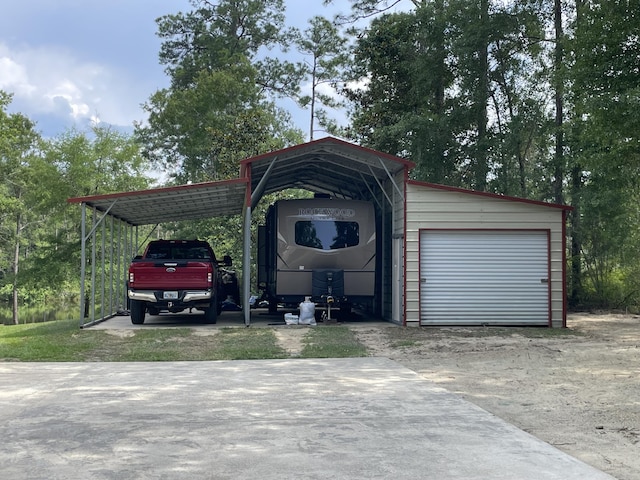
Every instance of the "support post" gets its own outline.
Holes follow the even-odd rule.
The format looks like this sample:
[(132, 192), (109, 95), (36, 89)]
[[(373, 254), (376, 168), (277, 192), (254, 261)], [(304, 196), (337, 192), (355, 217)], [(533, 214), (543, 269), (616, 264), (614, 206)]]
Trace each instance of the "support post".
[(86, 204), (82, 202), (81, 207), (81, 267), (80, 290), (80, 309), (79, 326), (81, 329), (84, 323), (85, 299), (85, 288), (86, 266)]
[(247, 206), (245, 210), (244, 221), (243, 257), (243, 301), (242, 303), (244, 316), (245, 326), (250, 326), (250, 308), (249, 299), (251, 294), (250, 287), (251, 268), (250, 263), (250, 253), (251, 243), (250, 239), (251, 235), (251, 206)]
[(97, 214), (98, 216), (97, 210), (94, 206), (92, 209), (92, 220), (91, 243), (91, 284), (90, 307), (90, 322), (95, 324), (95, 306), (96, 284), (96, 259), (97, 251), (96, 240), (97, 242), (96, 231), (98, 225)]
[(101, 290), (100, 295), (100, 319), (105, 318), (106, 306), (105, 290), (106, 288), (106, 273), (105, 269), (106, 263), (106, 221), (104, 215), (101, 221), (101, 243), (100, 266), (100, 286)]

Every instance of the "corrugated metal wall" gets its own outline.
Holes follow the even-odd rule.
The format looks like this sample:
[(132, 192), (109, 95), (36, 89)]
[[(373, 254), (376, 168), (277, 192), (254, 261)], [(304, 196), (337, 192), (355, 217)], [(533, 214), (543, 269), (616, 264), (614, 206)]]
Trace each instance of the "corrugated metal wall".
[(547, 231), (513, 231), (423, 230), (420, 234), (420, 319), (422, 325), (472, 325), (476, 324), (499, 325), (549, 325), (549, 256), (548, 251), (549, 235)]

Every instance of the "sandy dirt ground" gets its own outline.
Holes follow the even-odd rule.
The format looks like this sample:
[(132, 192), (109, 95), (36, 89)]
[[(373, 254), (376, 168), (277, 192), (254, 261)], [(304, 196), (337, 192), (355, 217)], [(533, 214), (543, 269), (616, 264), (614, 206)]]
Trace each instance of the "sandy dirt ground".
[(640, 480), (640, 316), (607, 314), (571, 314), (568, 319), (568, 328), (563, 330), (483, 327), (467, 328), (404, 328), (391, 325), (383, 326), (351, 325), (360, 341), (368, 346), (373, 355), (387, 357), (413, 370), (422, 376), (575, 457), (621, 480)]

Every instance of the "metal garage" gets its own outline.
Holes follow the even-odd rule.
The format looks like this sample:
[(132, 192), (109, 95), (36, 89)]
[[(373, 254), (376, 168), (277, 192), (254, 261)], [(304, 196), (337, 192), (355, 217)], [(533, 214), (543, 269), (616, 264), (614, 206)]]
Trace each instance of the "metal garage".
[[(367, 200), (375, 204), (379, 241), (375, 313), (386, 320), (403, 325), (474, 325), (481, 324), (566, 326), (565, 255), (565, 221), (570, 207), (408, 180), (413, 163), (400, 158), (329, 137), (240, 161), (240, 176), (234, 180), (69, 199), (82, 206), (83, 250), (82, 279), (90, 284), (92, 313), (99, 303), (101, 310), (91, 322), (112, 316), (121, 298), (125, 264), (141, 245), (134, 231), (137, 226), (233, 213), (244, 215), (244, 244), (243, 271), (250, 271), (251, 236), (250, 231), (252, 213), (264, 194), (292, 187), (331, 195), (337, 198)], [(243, 296), (247, 300), (251, 289), (249, 277), (243, 278)], [(250, 310), (245, 308), (245, 324), (250, 324)], [(98, 228), (102, 244), (96, 245)]]
[(566, 326), (566, 294), (565, 285), (566, 246), (565, 233), (566, 213), (571, 207), (409, 180), (406, 184), (405, 275), (405, 324), (410, 325), (541, 325), (559, 327)]

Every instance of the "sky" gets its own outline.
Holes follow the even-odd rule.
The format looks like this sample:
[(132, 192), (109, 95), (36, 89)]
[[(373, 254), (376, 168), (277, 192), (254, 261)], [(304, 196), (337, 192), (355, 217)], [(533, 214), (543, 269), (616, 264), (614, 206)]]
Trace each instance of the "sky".
[[(11, 113), (20, 112), (36, 122), (36, 128), (46, 137), (53, 137), (73, 127), (84, 131), (94, 122), (111, 125), (119, 129), (132, 131), (133, 122), (146, 119), (141, 106), (156, 90), (168, 86), (169, 80), (158, 61), (160, 42), (156, 35), (156, 17), (192, 9), (188, 0), (15, 0), (3, 5), (0, 21), (0, 90), (13, 94), (13, 100), (7, 111)], [(315, 15), (331, 16), (338, 10), (349, 10), (349, 0), (336, 0), (333, 8), (322, 7), (322, 0), (287, 0), (286, 16), (288, 24), (304, 29), (308, 19)], [(295, 108), (291, 101), (283, 105), (291, 114), (296, 125), (306, 132), (308, 113)]]

